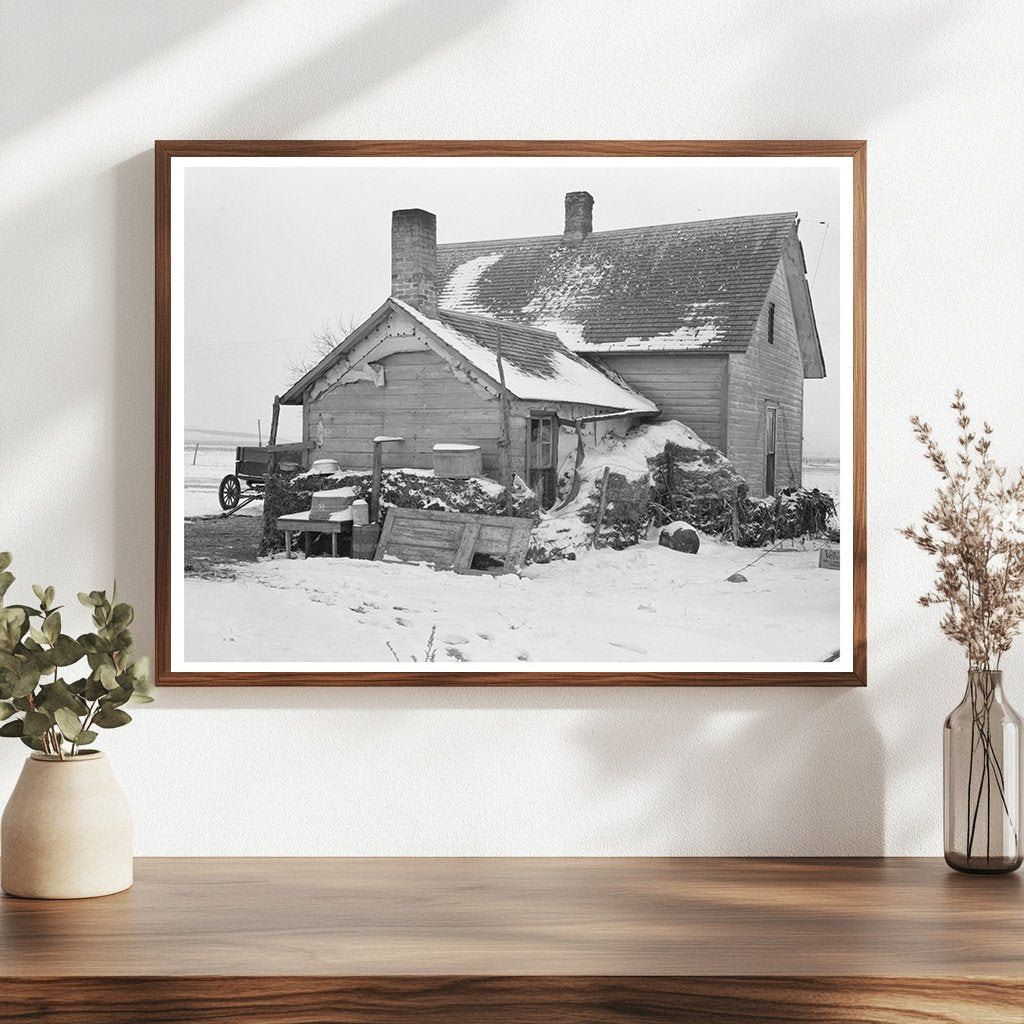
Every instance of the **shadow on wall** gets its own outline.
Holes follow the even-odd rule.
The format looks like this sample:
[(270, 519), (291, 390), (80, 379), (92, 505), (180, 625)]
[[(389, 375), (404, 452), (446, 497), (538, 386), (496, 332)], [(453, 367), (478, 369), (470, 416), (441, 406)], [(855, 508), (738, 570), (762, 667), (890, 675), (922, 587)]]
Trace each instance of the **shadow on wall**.
[[(833, 6), (823, 18), (810, 17), (800, 5), (780, 5), (768, 19), (758, 5), (742, 7), (743, 13), (731, 24), (729, 38), (723, 39), (723, 50), (741, 40), (758, 39), (762, 61), (750, 60), (747, 44), (730, 66), (748, 77), (742, 91), (759, 98), (763, 95), (763, 83), (779, 74), (779, 54), (800, 54), (800, 59), (786, 62), (787, 101), (769, 106), (758, 103), (754, 106), (757, 122), (750, 137), (804, 138), (809, 124), (821, 124), (823, 101), (836, 130), (814, 132), (816, 137), (846, 138), (863, 136), (866, 122), (883, 117), (890, 110), (906, 106), (928, 93), (949, 88), (947, 63), (935, 54), (944, 37), (966, 18), (982, 19), (986, 12), (948, 0), (924, 6), (918, 5)], [(878, 76), (871, 70), (889, 66), (897, 53), (901, 75)], [(849, 82), (862, 82), (862, 89), (847, 89)]]
[[(163, 711), (185, 708), (215, 712), (302, 710), (326, 722), (338, 714), (336, 733), (352, 735), (351, 719), (365, 721), (358, 731), (372, 737), (408, 736), (410, 714), (421, 712), (425, 730), (438, 729), (431, 713), (441, 711), (471, 713), (482, 710), (542, 715), (535, 728), (550, 733), (550, 765), (536, 762), (537, 747), (519, 750), (515, 728), (506, 735), (507, 779), (551, 787), (548, 793), (508, 793), (509, 815), (531, 807), (541, 815), (561, 806), (567, 847), (594, 855), (734, 855), (783, 856), (878, 855), (884, 851), (886, 782), (882, 738), (871, 717), (867, 692), (861, 689), (688, 687), (684, 688), (359, 688), (255, 688), (165, 689), (146, 715), (158, 719)], [(438, 761), (425, 774), (443, 779), (441, 763), (466, 757), (461, 742), (426, 738)], [(393, 770), (413, 772), (407, 780), (390, 779), (396, 790), (423, 786), (415, 768), (388, 758)], [(516, 849), (514, 830), (494, 841), (500, 850)], [(452, 836), (452, 849), (472, 848), (472, 840)], [(423, 835), (423, 849), (438, 853), (435, 836)], [(459, 733), (458, 714), (446, 729)]]
[[(148, 5), (143, 18), (133, 3), (92, 0), (88, 3), (53, 5), (53, 17), (47, 17), (35, 3), (6, 3), (2, 12), (3, 35), (18, 43), (5, 49), (7, 81), (33, 81), (30, 102), (5, 101), (0, 110), (0, 139), (75, 104), (79, 98), (169, 50), (181, 46), (185, 39), (197, 36), (220, 17), (240, 7), (239, 0), (206, 0), (201, 4)], [(40, 61), (55, 69), (53, 74), (39, 75)], [(61, 74), (61, 68), (74, 68), (73, 74)], [(116, 36), (117, 46), (109, 45)]]
[(723, 854), (738, 856), (835, 856), (878, 855), (884, 846), (885, 784), (882, 740), (870, 715), (864, 690), (806, 688), (705, 688), (664, 692), (653, 708), (642, 692), (625, 694), (603, 713), (586, 717), (573, 738), (593, 765), (595, 796), (607, 806), (600, 832), (589, 837), (590, 846), (613, 854), (639, 848), (680, 856)]
[[(359, 94), (377, 86), (494, 16), (503, 5), (480, 0), (459, 4), (459, 18), (451, 23), (430, 0), (406, 0), (394, 6), (378, 10), (368, 21), (307, 60), (274, 77), (242, 101), (203, 120), (199, 136), (218, 138), (288, 135), (308, 119), (322, 113), (326, 104), (337, 110)], [(116, 208), (115, 301), (116, 370), (112, 428), (115, 439), (149, 437), (151, 383), (154, 372), (153, 348), (148, 342), (153, 333), (153, 154), (148, 150), (116, 166), (111, 173)], [(137, 609), (153, 608), (153, 516), (146, 516), (142, 529), (137, 514), (121, 516), (113, 526), (116, 578), (134, 581), (130, 598)], [(121, 496), (139, 494), (138, 460), (118, 457), (115, 464), (115, 492)], [(140, 621), (139, 650), (152, 648), (151, 634)], [(245, 127), (257, 120), (257, 133)]]

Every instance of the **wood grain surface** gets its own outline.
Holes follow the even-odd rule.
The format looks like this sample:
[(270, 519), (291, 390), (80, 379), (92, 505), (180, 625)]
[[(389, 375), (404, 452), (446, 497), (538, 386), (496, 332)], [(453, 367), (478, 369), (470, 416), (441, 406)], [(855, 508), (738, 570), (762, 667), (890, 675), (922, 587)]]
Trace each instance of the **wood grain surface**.
[[(817, 686), (866, 686), (866, 142), (860, 140), (169, 140), (155, 142), (155, 336), (156, 544), (155, 559), (156, 669), (158, 685), (193, 686), (439, 686), (726, 686), (749, 685)], [(643, 667), (609, 672), (316, 672), (171, 672), (171, 582), (170, 459), (180, 455), (172, 451), (170, 434), (171, 330), (170, 303), (171, 247), (171, 160), (175, 157), (215, 157), (276, 156), (299, 157), (357, 156), (612, 157), (850, 157), (853, 164), (853, 582), (853, 671), (823, 670), (809, 673), (761, 671), (697, 673), (645, 671)]]
[(135, 887), (127, 892), (95, 900), (48, 902), (4, 898), (0, 903), (0, 1020), (115, 1023), (188, 1020), (285, 1024), (370, 1021), (473, 1022), (553, 1021), (807, 1022), (1012, 1022), (1024, 1021), (1024, 892), (1020, 876), (960, 876), (933, 859), (314, 859), (140, 859)]

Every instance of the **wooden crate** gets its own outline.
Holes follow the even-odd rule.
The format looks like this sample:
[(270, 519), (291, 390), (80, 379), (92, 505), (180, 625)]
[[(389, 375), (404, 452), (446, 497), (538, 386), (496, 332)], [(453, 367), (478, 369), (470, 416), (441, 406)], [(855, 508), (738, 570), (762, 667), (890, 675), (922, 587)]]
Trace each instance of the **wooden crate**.
[(357, 496), (357, 490), (352, 486), (313, 492), (310, 514), (310, 519), (320, 521), (328, 520), (331, 515), (349, 508)]
[[(390, 508), (388, 512), (377, 549), (376, 560), (391, 558), (406, 562), (428, 562), (440, 568), (450, 568), (457, 572), (471, 574), (500, 574), (518, 571), (525, 558), (534, 521), (526, 518), (493, 516), (414, 509)], [(478, 567), (474, 569), (474, 557)]]

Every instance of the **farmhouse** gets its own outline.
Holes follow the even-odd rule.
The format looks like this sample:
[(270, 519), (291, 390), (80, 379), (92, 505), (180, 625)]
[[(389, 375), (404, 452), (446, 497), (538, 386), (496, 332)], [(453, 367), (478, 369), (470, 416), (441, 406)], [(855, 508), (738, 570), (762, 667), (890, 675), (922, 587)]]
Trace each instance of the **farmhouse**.
[(504, 386), (513, 466), (549, 506), (555, 499), (557, 465), (580, 434), (618, 433), (647, 418), (679, 419), (728, 456), (757, 496), (801, 483), (803, 380), (825, 375), (794, 212), (596, 232), (592, 230), (593, 197), (582, 191), (566, 195), (564, 229), (557, 235), (436, 245), (436, 217), (423, 210), (400, 210), (392, 215), (392, 293), (370, 318), (280, 397), (283, 404), (303, 405), (304, 439), (346, 467), (368, 466), (372, 437), (391, 434), (404, 440), (385, 449), (385, 465), (428, 468), (437, 443), (472, 443), (481, 446), (485, 473), (498, 475)]

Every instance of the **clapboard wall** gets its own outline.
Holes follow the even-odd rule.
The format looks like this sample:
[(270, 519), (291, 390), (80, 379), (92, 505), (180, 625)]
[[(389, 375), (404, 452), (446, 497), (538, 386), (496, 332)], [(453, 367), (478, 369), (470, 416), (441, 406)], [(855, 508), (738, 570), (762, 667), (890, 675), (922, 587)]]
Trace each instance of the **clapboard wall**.
[[(800, 485), (802, 476), (803, 367), (784, 264), (780, 261), (746, 352), (730, 354), (728, 377), (728, 431), (726, 454), (747, 481), (752, 495), (759, 496), (765, 494), (765, 436), (768, 404), (777, 404), (776, 489)], [(775, 303), (774, 342), (769, 344), (769, 303)]]
[(721, 355), (654, 353), (602, 356), (601, 361), (617, 373), (634, 388), (657, 405), (662, 420), (680, 420), (706, 441), (724, 451), (726, 440), (726, 416), (727, 356)]
[[(426, 347), (419, 351), (397, 352), (379, 360), (384, 376), (383, 387), (365, 379), (336, 385), (308, 403), (310, 436), (315, 439), (320, 421), (323, 425), (323, 446), (314, 456), (336, 458), (345, 468), (367, 468), (372, 463), (372, 438), (377, 435), (403, 436), (405, 442), (383, 446), (384, 467), (432, 468), (432, 447), (439, 443), (469, 443), (481, 445), (485, 474), (498, 472), (499, 404), (497, 398), (455, 375), (451, 365)], [(519, 419), (512, 424), (513, 451), (525, 450), (525, 424)]]

